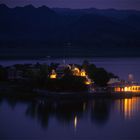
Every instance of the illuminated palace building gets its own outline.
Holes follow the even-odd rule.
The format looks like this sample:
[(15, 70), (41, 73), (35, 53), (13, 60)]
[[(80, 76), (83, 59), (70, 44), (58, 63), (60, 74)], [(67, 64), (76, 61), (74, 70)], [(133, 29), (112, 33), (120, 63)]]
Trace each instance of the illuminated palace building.
[(59, 65), (55, 71), (54, 68), (51, 72), (50, 76), (49, 74), (50, 79), (54, 79), (58, 78), (59, 79), (63, 77), (65, 75), (66, 71), (67, 70), (72, 73), (73, 77), (74, 76), (80, 77), (78, 76), (86, 78), (85, 79), (85, 84), (87, 85), (91, 85), (93, 82), (88, 76), (85, 70), (84, 69), (80, 69), (74, 65), (70, 66), (72, 65), (61, 64), (63, 65)]
[(140, 85), (138, 83), (134, 82), (134, 79), (132, 74), (129, 74), (128, 79), (128, 81), (121, 80), (115, 79), (111, 79), (108, 83), (109, 87), (111, 87), (111, 90), (115, 92), (129, 92), (136, 93), (140, 93)]
[(121, 85), (114, 88), (115, 93), (116, 92), (140, 92), (140, 86), (138, 85), (122, 85), (124, 86)]

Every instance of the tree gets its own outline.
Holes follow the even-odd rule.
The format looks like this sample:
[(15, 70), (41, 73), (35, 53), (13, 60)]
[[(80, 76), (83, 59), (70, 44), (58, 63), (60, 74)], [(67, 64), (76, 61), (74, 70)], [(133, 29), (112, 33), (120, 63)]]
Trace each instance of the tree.
[(5, 68), (1, 66), (0, 67), (0, 81), (3, 81), (7, 79), (7, 73)]

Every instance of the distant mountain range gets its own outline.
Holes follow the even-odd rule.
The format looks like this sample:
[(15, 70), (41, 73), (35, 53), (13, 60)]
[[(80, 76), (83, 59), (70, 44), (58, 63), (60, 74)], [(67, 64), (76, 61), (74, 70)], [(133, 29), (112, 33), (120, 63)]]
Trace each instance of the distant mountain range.
[(92, 48), (96, 48), (100, 47), (103, 48), (110, 47), (108, 48), (116, 47), (120, 48), (121, 47), (134, 47), (132, 48), (139, 47), (140, 49), (140, 11), (130, 10), (115, 10), (113, 9), (101, 10), (93, 8), (87, 9), (75, 9), (53, 8), (51, 9), (45, 6), (40, 7), (36, 8), (30, 5), (23, 7), (8, 8), (6, 5), (1, 4), (0, 7), (0, 48), (9, 47), (23, 46), (26, 47), (36, 47), (39, 45), (45, 47), (52, 46), (55, 48), (62, 48), (66, 46), (68, 47), (77, 47), (78, 49), (86, 47)]

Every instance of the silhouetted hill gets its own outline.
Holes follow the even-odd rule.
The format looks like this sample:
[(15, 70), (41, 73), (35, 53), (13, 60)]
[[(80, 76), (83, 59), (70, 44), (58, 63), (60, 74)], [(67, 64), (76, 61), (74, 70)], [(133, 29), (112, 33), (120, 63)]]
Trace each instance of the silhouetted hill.
[[(114, 54), (118, 55), (136, 56), (140, 55), (139, 53), (140, 45), (140, 11), (130, 10), (115, 10), (113, 9), (101, 10), (93, 8), (89, 9), (82, 9), (76, 10), (55, 8), (51, 9), (45, 6), (40, 7), (36, 8), (30, 5), (23, 7), (9, 8), (2, 4), (0, 7), (0, 44), (1, 52), (5, 52), (1, 55), (8, 53), (13, 53), (22, 50), (21, 54), (29, 49), (28, 53), (30, 54), (32, 51), (36, 50), (39, 55), (56, 55), (60, 56), (66, 54), (64, 55), (77, 56), (84, 55), (91, 56), (96, 54), (98, 56), (114, 56)], [(128, 53), (124, 52), (125, 49)]]
[(131, 15), (140, 15), (140, 11), (132, 10), (124, 10), (108, 9), (98, 9), (94, 8), (84, 9), (77, 9), (61, 8), (53, 8), (53, 10), (57, 13), (67, 15), (74, 15), (89, 14), (99, 14), (105, 16), (118, 18), (119, 19), (127, 17)]

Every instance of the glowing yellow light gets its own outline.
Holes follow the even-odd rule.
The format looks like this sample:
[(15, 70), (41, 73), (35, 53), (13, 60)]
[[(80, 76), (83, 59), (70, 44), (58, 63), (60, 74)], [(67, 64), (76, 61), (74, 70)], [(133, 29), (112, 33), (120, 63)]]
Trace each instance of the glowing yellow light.
[(115, 92), (120, 92), (120, 87), (116, 87), (115, 90)]
[(81, 75), (82, 77), (86, 77), (86, 73), (85, 70), (82, 69), (81, 71)]
[(134, 107), (133, 107), (135, 103), (133, 100), (134, 99), (124, 99), (124, 112), (125, 118), (131, 118), (133, 114)]
[(81, 72), (81, 76), (84, 77), (86, 76), (86, 73), (85, 72)]
[(73, 75), (78, 76), (80, 76), (80, 70), (79, 69), (75, 67), (72, 71), (73, 71)]
[(114, 90), (116, 92), (128, 92), (139, 93), (140, 91), (140, 86), (129, 86), (121, 88), (119, 87), (115, 87)]
[(126, 88), (125, 86), (124, 91), (127, 92), (128, 90), (127, 86)]
[(140, 110), (138, 110), (139, 106), (139, 101), (138, 103), (137, 97), (132, 97), (134, 98), (128, 99), (118, 100), (117, 102), (118, 110), (120, 110), (123, 115), (124, 115), (125, 119), (132, 119), (130, 118), (134, 117), (135, 113), (136, 113)]
[(140, 92), (139, 88), (140, 90), (140, 86), (131, 86), (130, 91), (133, 92), (137, 93)]
[(117, 90), (120, 92), (121, 91), (120, 86)]
[(77, 126), (77, 116), (75, 116), (74, 119), (74, 127), (76, 130)]
[(52, 70), (51, 75), (50, 73), (50, 78), (53, 79), (55, 79), (57, 76), (56, 72), (54, 71), (56, 70)]
[(51, 74), (50, 77), (51, 79), (55, 79), (57, 75), (55, 74)]
[(90, 85), (91, 83), (91, 81), (86, 81), (85, 83), (86, 85)]

